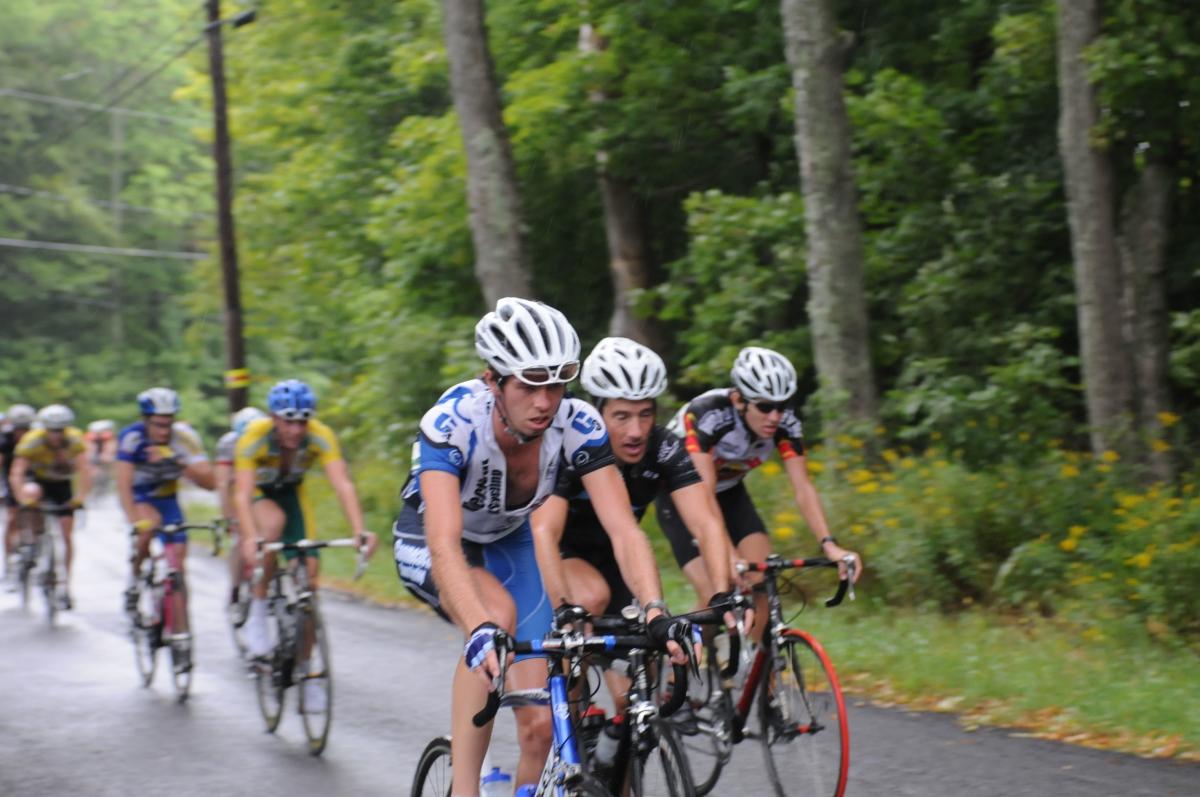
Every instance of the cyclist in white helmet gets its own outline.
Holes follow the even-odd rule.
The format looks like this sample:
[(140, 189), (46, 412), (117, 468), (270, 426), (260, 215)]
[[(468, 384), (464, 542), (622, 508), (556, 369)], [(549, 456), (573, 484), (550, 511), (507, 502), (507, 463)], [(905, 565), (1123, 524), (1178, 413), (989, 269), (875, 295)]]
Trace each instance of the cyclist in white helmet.
[[(855, 579), (861, 575), (863, 565), (857, 554), (843, 549), (830, 532), (815, 486), (809, 477), (801, 423), (792, 406), (797, 387), (797, 372), (785, 356), (770, 349), (752, 346), (741, 349), (730, 372), (734, 387), (710, 390), (691, 400), (678, 411), (667, 428), (683, 441), (695, 466), (717, 502), (739, 559), (759, 562), (772, 552), (766, 524), (762, 521), (742, 480), (777, 449), (793, 488), (795, 500), (806, 523), (828, 558), (839, 561), (848, 555), (856, 558)], [(656, 504), (656, 515), (679, 564), (700, 596), (711, 594), (713, 587), (705, 564), (672, 496), (664, 495)], [(764, 595), (758, 594), (755, 635), (760, 635), (767, 616)], [(838, 566), (844, 576), (845, 563)]]
[[(58, 516), (64, 544), (64, 561), (66, 580), (59, 595), (60, 608), (72, 609), (69, 585), (73, 559), (73, 511), (81, 506), (91, 487), (91, 472), (88, 465), (83, 433), (74, 426), (74, 413), (65, 405), (53, 404), (39, 410), (35, 419), (41, 424), (22, 437), (14, 452), (15, 456), (9, 477), (10, 489), (22, 506), (30, 506), (45, 501), (65, 507), (52, 513)], [(75, 474), (79, 477), (78, 493), (72, 493), (72, 478)]]
[(15, 456), (15, 450), (21, 439), (30, 429), (36, 417), (36, 411), (32, 406), (25, 404), (14, 404), (7, 410), (3, 424), (0, 424), (0, 472), (3, 478), (3, 491), (5, 504), (8, 508), (4, 540), (6, 567), (6, 574), (12, 575), (14, 571), (11, 565), (15, 564), (17, 533), (16, 520), (18, 515), (14, 510), (18, 505), (17, 497), (13, 490), (9, 489), (9, 477)]
[[(717, 602), (727, 598), (733, 582), (732, 553), (722, 517), (714, 511), (701, 478), (680, 441), (656, 422), (657, 399), (667, 387), (666, 367), (661, 358), (649, 348), (625, 337), (608, 337), (598, 343), (583, 364), (581, 382), (599, 409), (636, 518), (640, 519), (661, 490), (671, 494), (702, 552), (714, 594), (702, 596), (705, 601)], [(632, 594), (622, 577), (619, 562), (622, 554), (600, 522), (590, 493), (584, 489), (578, 472), (573, 466), (561, 470), (554, 494), (531, 518), (539, 565), (552, 605), (575, 604), (594, 615), (617, 613), (632, 600)], [(610, 671), (606, 676), (617, 710), (621, 710), (627, 682)]]
[[(449, 388), (421, 421), (410, 477), (403, 492), (404, 506), (393, 528), (396, 568), (405, 587), (459, 627), (466, 636), (464, 656), (455, 671), (452, 702), (453, 795), (478, 794), (480, 768), (492, 728), (476, 729), (470, 719), (481, 708), (498, 668), (494, 638), (501, 628), (522, 640), (539, 639), (551, 628), (552, 612), (537, 568), (528, 517), (549, 498), (564, 462), (571, 463), (594, 498), (600, 522), (619, 543), (621, 574), (643, 605), (660, 640), (688, 633), (683, 623), (668, 620), (651, 548), (633, 515), (600, 416), (589, 403), (565, 396), (566, 384), (578, 376), (580, 343), (574, 330), (560, 311), (535, 301), (505, 297), (476, 325), (476, 351), (488, 366), (482, 377)], [(548, 708), (516, 708), (521, 754), (515, 783), (535, 784), (549, 749), (552, 728)], [(545, 662), (520, 656), (509, 672), (512, 688), (545, 686)], [(679, 662), (684, 661), (682, 650), (673, 641), (667, 646)]]

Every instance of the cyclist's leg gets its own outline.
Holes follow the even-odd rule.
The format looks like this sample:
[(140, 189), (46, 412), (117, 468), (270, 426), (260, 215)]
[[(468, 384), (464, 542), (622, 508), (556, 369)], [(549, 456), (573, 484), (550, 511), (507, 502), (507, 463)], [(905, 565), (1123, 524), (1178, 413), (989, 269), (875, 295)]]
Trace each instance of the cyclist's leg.
[[(177, 571), (176, 582), (171, 586), (169, 612), (172, 626), (164, 630), (168, 633), (185, 633), (190, 629), (188, 620), (185, 565), (187, 546), (187, 532), (174, 532), (169, 534), (156, 530), (156, 534), (163, 545), (164, 554), (170, 566)], [(184, 518), (176, 496), (155, 499), (154, 504), (160, 516), (160, 527), (185, 523)]]
[[(246, 626), (246, 638), (248, 653), (253, 657), (263, 657), (271, 652), (271, 643), (267, 627), (267, 590), (274, 574), (276, 565), (275, 556), (269, 555), (263, 558), (263, 577), (255, 587), (248, 612)], [(283, 534), (287, 521), (287, 512), (276, 500), (260, 495), (251, 506), (260, 539), (270, 542), (278, 541)]]
[[(587, 551), (588, 559), (578, 558), (582, 551), (564, 550), (564, 568), (573, 602), (587, 609), (589, 613), (614, 615), (633, 601), (633, 594), (622, 578), (612, 549), (609, 545), (607, 549)], [(612, 698), (614, 715), (625, 711), (630, 683), (628, 678), (610, 669), (604, 672), (605, 682)]]
[[(521, 528), (498, 541), (483, 547), (484, 560), (488, 572), (495, 576), (511, 596), (515, 606), (515, 626), (512, 630), (517, 640), (541, 639), (552, 627), (553, 614), (537, 566), (531, 530), (527, 520)], [(514, 710), (521, 753), (514, 783), (518, 786), (537, 782), (551, 747), (553, 731), (549, 707), (527, 707)], [(510, 669), (510, 686), (518, 689), (546, 687), (546, 663), (540, 656), (520, 655)]]
[[(295, 508), (288, 507), (288, 522), (285, 527), (284, 536), (285, 541), (297, 541), (308, 537), (314, 526), (311, 520), (314, 516), (313, 510), (303, 483), (295, 487)], [(317, 590), (320, 567), (319, 551), (312, 551), (306, 558), (310, 585), (313, 590)]]
[[(64, 571), (65, 575), (63, 584), (62, 594), (69, 603), (69, 587), (73, 556), (73, 543), (72, 538), (74, 514), (70, 511), (54, 512), (58, 519), (64, 548)], [(42, 490), (46, 500), (56, 504), (67, 505), (73, 497), (70, 480), (59, 482), (45, 482), (41, 483)]]
[(138, 533), (132, 566), (132, 576), (135, 581), (143, 561), (148, 556), (150, 539), (164, 523), (163, 517), (160, 511), (158, 499), (148, 498), (144, 499), (135, 499), (133, 521), (149, 520), (151, 525)]

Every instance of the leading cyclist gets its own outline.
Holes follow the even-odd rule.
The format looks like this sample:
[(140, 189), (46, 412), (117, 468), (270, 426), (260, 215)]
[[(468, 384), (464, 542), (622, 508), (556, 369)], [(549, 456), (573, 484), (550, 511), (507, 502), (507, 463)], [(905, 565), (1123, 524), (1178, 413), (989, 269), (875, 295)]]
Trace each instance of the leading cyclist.
[[(471, 716), (482, 707), (499, 669), (493, 641), (501, 629), (523, 640), (541, 638), (551, 627), (552, 613), (535, 560), (528, 516), (551, 495), (562, 463), (571, 462), (594, 501), (601, 524), (612, 536), (622, 576), (644, 606), (657, 639), (677, 638), (688, 633), (683, 624), (668, 620), (652, 551), (634, 516), (601, 419), (591, 404), (565, 396), (566, 384), (579, 374), (579, 337), (561, 312), (540, 302), (505, 297), (476, 325), (476, 351), (488, 365), (482, 377), (449, 388), (421, 420), (410, 477), (403, 491), (404, 505), (394, 526), (394, 551), (399, 577), (409, 590), (463, 630), (467, 641), (453, 680), (452, 724), (453, 795), (478, 795), (480, 769), (492, 729), (473, 727)], [(548, 753), (551, 738), (549, 710), (529, 707), (515, 709), (521, 753), (516, 783), (535, 784)], [(545, 686), (545, 662), (527, 658), (508, 669), (513, 689)], [(677, 663), (686, 660), (674, 641), (667, 646)]]

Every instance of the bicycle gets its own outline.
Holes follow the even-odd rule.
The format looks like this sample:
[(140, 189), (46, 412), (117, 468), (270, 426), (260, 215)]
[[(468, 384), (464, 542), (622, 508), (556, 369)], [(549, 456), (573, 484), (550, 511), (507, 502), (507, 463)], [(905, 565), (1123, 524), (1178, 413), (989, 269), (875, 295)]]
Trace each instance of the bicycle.
[[(58, 522), (56, 513), (74, 511), (70, 506), (46, 502), (40, 502), (30, 505), (17, 507), (18, 553), (16, 576), (23, 610), (29, 608), (31, 575), (37, 574), (36, 581), (41, 588), (45, 599), (48, 623), (53, 627), (60, 604), (60, 597), (58, 593), (59, 577), (57, 564), (59, 540)], [(47, 528), (47, 518), (54, 518)]]
[[(691, 795), (687, 764), (671, 730), (658, 719), (671, 715), (686, 699), (687, 667), (674, 664), (675, 685), (668, 700), (659, 706), (653, 699), (653, 680), (649, 675), (651, 657), (658, 644), (645, 635), (641, 611), (633, 606), (631, 616), (620, 619), (614, 627), (631, 633), (586, 636), (573, 631), (554, 631), (542, 640), (514, 641), (504, 633), (496, 636), (496, 648), (501, 670), (486, 705), (472, 720), (479, 727), (489, 723), (501, 707), (550, 706), (554, 741), (534, 793), (535, 797), (594, 797), (621, 793), (628, 777), (632, 797), (646, 794), (645, 765), (652, 750), (659, 750), (670, 795)], [(582, 656), (593, 652), (629, 659), (634, 677), (622, 735), (607, 779), (590, 762), (599, 729), (575, 731), (568, 692), (569, 679), (558, 662), (569, 661), (568, 672), (576, 675)], [(452, 780), (449, 737), (439, 736), (430, 741), (419, 760), (411, 792), (412, 797), (448, 797)], [(550, 657), (546, 689), (504, 690), (508, 653), (535, 653)], [(592, 622), (607, 624), (601, 617)]]
[[(259, 541), (255, 583), (261, 580), (264, 555), (283, 551), (295, 551), (300, 554), (288, 566), (276, 568), (268, 589), (268, 614), (272, 621), (275, 643), (269, 656), (252, 661), (251, 668), (255, 678), (258, 701), (267, 732), (274, 733), (282, 717), (286, 688), (299, 684), (298, 707), (311, 755), (320, 755), (326, 745), (332, 717), (333, 694), (329, 643), (317, 604), (317, 594), (310, 584), (306, 559), (309, 552), (323, 548), (355, 547), (353, 538), (327, 540), (304, 539), (293, 543)], [(366, 566), (366, 546), (359, 548), (355, 580), (361, 576)], [(308, 695), (312, 683), (322, 696), (319, 700)], [(321, 705), (308, 705), (311, 700)]]
[[(692, 717), (675, 722), (686, 750), (698, 796), (711, 792), (732, 755), (733, 746), (746, 738), (757, 738), (763, 747), (766, 770), (775, 794), (781, 797), (843, 797), (849, 769), (849, 735), (845, 701), (834, 667), (820, 643), (808, 632), (789, 627), (784, 620), (778, 579), (783, 570), (838, 566), (837, 562), (821, 557), (789, 560), (773, 554), (764, 562), (741, 564), (739, 571), (764, 573), (762, 588), (767, 594), (769, 623), (761, 644), (754, 655), (738, 696), (730, 680), (739, 657), (737, 635), (730, 634), (729, 665), (721, 666), (715, 639), (709, 639), (700, 698), (694, 701)], [(854, 600), (852, 562), (849, 577), (840, 581), (835, 595), (824, 602), (827, 607), (840, 605), (848, 591)], [(757, 703), (758, 731), (746, 730), (750, 711)]]
[[(171, 535), (192, 530), (211, 529), (211, 524), (165, 524), (149, 539), (149, 556), (143, 560), (140, 572), (132, 585), (134, 610), (131, 616), (131, 634), (137, 667), (143, 686), (150, 687), (157, 669), (156, 653), (160, 647), (169, 647), (173, 682), (178, 702), (185, 702), (189, 697), (192, 678), (194, 649), (188, 613), (187, 590), (181, 567), (187, 544), (179, 542), (164, 544), (159, 535)], [(131, 562), (136, 552), (137, 533), (135, 529), (131, 533)]]
[(222, 517), (213, 520), (210, 525), (212, 530), (211, 541), (211, 550), (214, 557), (220, 556), (225, 539), (231, 537), (230, 524), (230, 519)]

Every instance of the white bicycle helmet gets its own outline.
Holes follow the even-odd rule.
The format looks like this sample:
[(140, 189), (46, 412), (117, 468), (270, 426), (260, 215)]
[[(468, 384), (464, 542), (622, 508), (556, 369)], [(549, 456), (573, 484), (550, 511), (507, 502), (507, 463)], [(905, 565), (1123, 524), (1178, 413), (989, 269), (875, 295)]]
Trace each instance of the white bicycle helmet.
[(533, 385), (571, 382), (579, 372), (580, 341), (577, 334), (563, 314), (556, 309), (540, 302), (510, 297), (498, 300), (495, 310), (485, 315), (476, 325), (476, 352), (501, 376), (514, 375), (523, 382)]
[(234, 413), (231, 418), (231, 429), (237, 433), (240, 434), (248, 424), (256, 420), (268, 417), (266, 413), (255, 407), (247, 406)]
[(37, 418), (46, 430), (61, 430), (67, 428), (74, 420), (74, 414), (68, 407), (58, 404), (52, 404), (40, 409), (37, 414)]
[(752, 346), (743, 348), (739, 353), (731, 370), (731, 377), (734, 385), (745, 399), (781, 402), (790, 398), (797, 391), (797, 374), (791, 363), (782, 355), (770, 349)]
[(14, 427), (21, 428), (29, 428), (33, 423), (37, 415), (36, 411), (32, 406), (25, 404), (15, 404), (8, 409), (7, 416), (7, 422)]
[(666, 366), (660, 356), (646, 346), (625, 337), (608, 337), (600, 341), (585, 360), (582, 367), (581, 382), (590, 395), (596, 398), (636, 400), (654, 399), (665, 391), (667, 384)]
[(115, 425), (112, 420), (104, 419), (92, 421), (92, 422), (88, 424), (88, 431), (94, 433), (98, 434), (106, 432), (111, 432), (115, 430)]
[(142, 415), (174, 415), (178, 413), (181, 405), (178, 394), (173, 389), (162, 387), (154, 387), (139, 393), (137, 398), (140, 411)]

